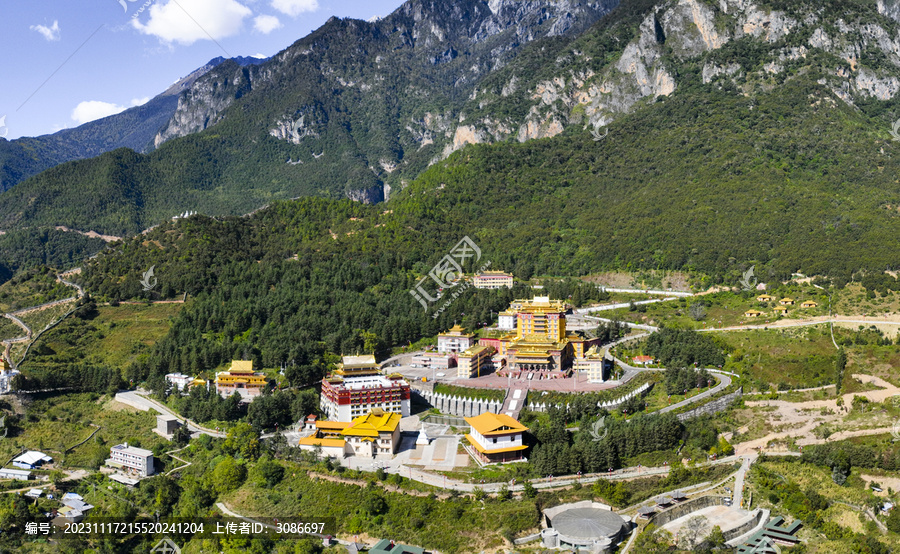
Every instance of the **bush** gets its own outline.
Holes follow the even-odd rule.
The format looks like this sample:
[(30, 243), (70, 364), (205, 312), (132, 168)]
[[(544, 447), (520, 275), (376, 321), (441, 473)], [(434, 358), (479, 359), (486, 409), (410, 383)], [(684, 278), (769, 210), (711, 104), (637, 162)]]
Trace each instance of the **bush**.
[(214, 468), (212, 477), (214, 487), (219, 494), (223, 494), (236, 489), (243, 483), (246, 477), (246, 468), (231, 458), (225, 458)]

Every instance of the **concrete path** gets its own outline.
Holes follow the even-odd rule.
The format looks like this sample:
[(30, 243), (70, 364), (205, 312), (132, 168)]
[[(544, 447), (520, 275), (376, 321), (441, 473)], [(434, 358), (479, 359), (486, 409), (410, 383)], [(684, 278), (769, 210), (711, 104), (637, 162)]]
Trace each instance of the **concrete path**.
[(758, 458), (754, 455), (750, 455), (742, 457), (742, 464), (735, 476), (735, 481), (733, 493), (733, 499), (732, 506), (738, 508), (743, 508), (742, 503), (743, 490), (746, 474), (750, 466)]
[(176, 418), (184, 424), (186, 422), (189, 430), (193, 433), (204, 434), (219, 438), (225, 438), (228, 434), (203, 427), (190, 420), (178, 415), (166, 406), (146, 396), (148, 392), (130, 391), (123, 391), (116, 394), (115, 400), (143, 411), (149, 411), (151, 408), (164, 415)]
[(724, 374), (718, 374), (721, 380), (719, 384), (711, 389), (677, 403), (661, 409), (658, 413), (664, 413), (675, 410), (693, 403), (712, 397), (731, 385), (732, 381), (731, 376)]

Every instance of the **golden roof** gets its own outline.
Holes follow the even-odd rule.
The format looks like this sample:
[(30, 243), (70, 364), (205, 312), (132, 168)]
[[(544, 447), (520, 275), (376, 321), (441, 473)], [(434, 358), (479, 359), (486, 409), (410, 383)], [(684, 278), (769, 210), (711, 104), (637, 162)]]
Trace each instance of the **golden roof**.
[(315, 425), (317, 429), (330, 430), (342, 430), (346, 428), (351, 423), (347, 422), (325, 421), (316, 421)]
[(234, 374), (253, 374), (253, 362), (245, 360), (233, 360), (229, 373)]
[(393, 433), (399, 425), (401, 417), (399, 413), (385, 412), (379, 408), (375, 408), (368, 414), (356, 418), (341, 432), (345, 436), (365, 436), (376, 437), (381, 433)]
[(485, 412), (478, 416), (472, 417), (464, 418), (467, 423), (476, 431), (483, 436), (502, 435), (513, 433), (518, 433), (528, 431), (528, 428), (524, 426), (515, 419), (505, 414), (497, 414), (490, 412)]
[(457, 324), (456, 324), (446, 332), (439, 335), (440, 336), (468, 337), (473, 336), (473, 334), (468, 334), (464, 333), (465, 328)]
[(493, 351), (493, 347), (486, 345), (477, 345), (471, 347), (460, 353), (460, 357), (474, 357), (478, 355), (484, 351), (489, 349)]
[(549, 297), (536, 297), (531, 300), (527, 300), (521, 301), (521, 306), (518, 310), (519, 313), (538, 313), (542, 314), (547, 313), (557, 313), (566, 311), (565, 305), (562, 301), (554, 300), (550, 300)]
[(324, 438), (318, 438), (311, 436), (309, 437), (301, 438), (298, 442), (298, 446), (310, 446), (333, 447), (344, 447), (346, 441), (342, 439)]
[(379, 365), (375, 360), (375, 354), (369, 354), (361, 356), (341, 356), (341, 366), (345, 369), (362, 368), (366, 368)]
[(584, 359), (591, 359), (595, 358), (599, 359), (603, 359), (604, 357), (599, 346), (597, 345), (592, 345), (584, 354)]

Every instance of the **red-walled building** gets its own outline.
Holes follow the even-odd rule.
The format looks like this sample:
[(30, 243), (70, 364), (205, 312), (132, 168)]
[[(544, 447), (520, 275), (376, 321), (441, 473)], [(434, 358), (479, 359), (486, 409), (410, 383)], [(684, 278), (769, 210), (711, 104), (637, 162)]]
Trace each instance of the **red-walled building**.
[(355, 418), (366, 414), (378, 407), (386, 412), (395, 412), (406, 418), (410, 413), (410, 387), (400, 374), (392, 374), (388, 376), (376, 375), (344, 378), (333, 376), (323, 380), (320, 404), (328, 419), (335, 421), (350, 421)]

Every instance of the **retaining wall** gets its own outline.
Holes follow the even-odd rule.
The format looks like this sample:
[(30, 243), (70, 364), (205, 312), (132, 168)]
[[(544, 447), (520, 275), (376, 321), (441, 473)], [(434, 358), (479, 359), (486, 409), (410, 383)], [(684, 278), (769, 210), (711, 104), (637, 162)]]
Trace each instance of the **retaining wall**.
[(725, 410), (736, 400), (742, 396), (742, 387), (736, 391), (688, 411), (677, 414), (677, 418), (681, 421), (702, 415), (709, 414), (714, 414)]
[(418, 395), (426, 402), (433, 407), (437, 409), (442, 413), (460, 417), (474, 417), (489, 411), (495, 413), (499, 413), (502, 407), (502, 402), (494, 400), (486, 400), (444, 395), (435, 393), (429, 390), (421, 390), (413, 389), (412, 392)]
[[(639, 395), (644, 396), (653, 387), (654, 383), (648, 382), (629, 393), (628, 393), (617, 399), (601, 403), (597, 403), (599, 407), (606, 409), (612, 408), (620, 405), (631, 398)], [(526, 405), (530, 411), (545, 412), (548, 407), (548, 403), (540, 403), (530, 402)], [(537, 396), (539, 391), (534, 391)]]
[(651, 516), (650, 521), (658, 527), (660, 527), (674, 520), (699, 510), (713, 506), (723, 505), (725, 497), (708, 495), (686, 501)]

